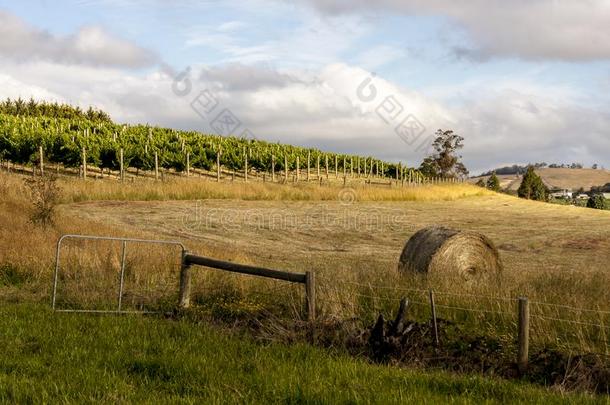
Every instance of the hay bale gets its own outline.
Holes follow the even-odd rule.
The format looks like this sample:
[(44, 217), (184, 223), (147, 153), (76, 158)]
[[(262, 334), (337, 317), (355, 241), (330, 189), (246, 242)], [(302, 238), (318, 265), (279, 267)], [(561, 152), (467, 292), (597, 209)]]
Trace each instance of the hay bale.
[(420, 230), (411, 237), (405, 246), (400, 257), (398, 268), (399, 272), (409, 272), (445, 275), (457, 275), (466, 280), (477, 279), (484, 275), (498, 275), (502, 268), (498, 252), (492, 241), (485, 236), (477, 232), (461, 231), (439, 226), (432, 226)]

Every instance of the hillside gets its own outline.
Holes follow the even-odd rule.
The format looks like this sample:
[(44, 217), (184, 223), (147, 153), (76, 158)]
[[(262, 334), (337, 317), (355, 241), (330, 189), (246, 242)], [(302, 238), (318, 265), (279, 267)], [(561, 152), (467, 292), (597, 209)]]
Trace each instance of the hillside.
[[(610, 170), (554, 168), (538, 168), (535, 171), (549, 188), (568, 189), (575, 191), (582, 187), (586, 192), (595, 186), (601, 186), (610, 183)], [(502, 189), (515, 191), (519, 188), (522, 179), (522, 175), (498, 175)], [(480, 179), (486, 180), (489, 176), (470, 178), (468, 182), (475, 183)]]

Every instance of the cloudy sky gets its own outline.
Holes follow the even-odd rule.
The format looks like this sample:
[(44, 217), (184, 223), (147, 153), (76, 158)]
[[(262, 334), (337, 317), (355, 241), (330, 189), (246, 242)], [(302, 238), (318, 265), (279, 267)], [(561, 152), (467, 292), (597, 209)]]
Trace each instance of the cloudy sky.
[(364, 154), (419, 165), (431, 135), (439, 128), (455, 130), (465, 138), (464, 160), (473, 173), (500, 165), (541, 161), (598, 163), (610, 168), (610, 2), (603, 0), (467, 0), (336, 0), (166, 1), (160, 0), (0, 1), (0, 97), (22, 97), (54, 100), (104, 109), (118, 122), (142, 123), (247, 136), (343, 152)]

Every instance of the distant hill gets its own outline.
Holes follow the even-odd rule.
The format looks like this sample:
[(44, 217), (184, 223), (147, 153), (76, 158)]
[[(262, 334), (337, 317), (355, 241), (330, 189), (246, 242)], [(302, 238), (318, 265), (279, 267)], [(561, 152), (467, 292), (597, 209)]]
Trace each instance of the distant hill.
[[(536, 168), (536, 173), (541, 176), (542, 180), (549, 188), (566, 189), (576, 191), (582, 187), (586, 192), (593, 187), (603, 186), (610, 183), (610, 170), (592, 169), (551, 168)], [(501, 188), (511, 191), (515, 191), (519, 188), (522, 178), (522, 174), (512, 174), (510, 175), (498, 175), (500, 182)], [(485, 180), (490, 176), (480, 176), (478, 177), (469, 179), (469, 182), (476, 183), (480, 178)]]

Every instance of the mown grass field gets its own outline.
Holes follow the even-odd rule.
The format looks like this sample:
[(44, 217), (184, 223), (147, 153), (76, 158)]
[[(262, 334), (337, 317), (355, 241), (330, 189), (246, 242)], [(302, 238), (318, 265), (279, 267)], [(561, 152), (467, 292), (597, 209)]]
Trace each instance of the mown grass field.
[(99, 316), (52, 313), (47, 306), (10, 304), (0, 308), (0, 401), (6, 403), (56, 403), (91, 402), (114, 403), (281, 403), (295, 404), (316, 403), (605, 403), (603, 398), (580, 394), (568, 394), (520, 383), (467, 375), (457, 376), (446, 373), (403, 369), (387, 366), (375, 365), (340, 354), (302, 344), (286, 345), (257, 343), (246, 335), (217, 329), (205, 324), (137, 316)]

